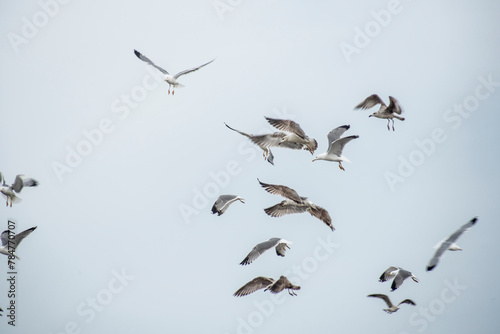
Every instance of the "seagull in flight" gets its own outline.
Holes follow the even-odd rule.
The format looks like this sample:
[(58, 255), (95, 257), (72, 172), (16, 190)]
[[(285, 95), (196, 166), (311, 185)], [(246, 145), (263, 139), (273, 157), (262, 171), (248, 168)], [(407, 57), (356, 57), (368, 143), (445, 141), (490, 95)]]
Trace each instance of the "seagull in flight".
[(350, 162), (346, 157), (341, 154), (343, 150), (345, 145), (352, 140), (360, 137), (358, 135), (354, 135), (342, 138), (340, 138), (350, 127), (350, 125), (344, 125), (336, 128), (329, 132), (327, 136), (328, 141), (329, 145), (328, 149), (326, 153), (319, 154), (316, 158), (312, 160), (313, 162), (317, 160), (322, 160), (338, 162), (341, 170), (345, 171), (342, 165), (342, 161)]
[(308, 137), (302, 129), (299, 124), (291, 120), (274, 119), (274, 118), (265, 117), (268, 122), (274, 127), (278, 130), (288, 132), (288, 133), (281, 137), (277, 145), (282, 145), (285, 143), (290, 143), (298, 145), (301, 149), (308, 150), (312, 155), (316, 149), (318, 145), (316, 140)]
[[(255, 144), (259, 146), (263, 151), (263, 156), (270, 164), (274, 165), (274, 157), (271, 151), (270, 147), (277, 147), (281, 139), (285, 134), (281, 132), (276, 132), (271, 134), (257, 135), (252, 135), (235, 129), (229, 126), (228, 124), (224, 123), (226, 127), (248, 138)], [(286, 143), (281, 147), (286, 147), (294, 149), (301, 149), (301, 146), (296, 144)]]
[(228, 208), (231, 204), (237, 201), (244, 203), (244, 199), (239, 196), (233, 195), (220, 195), (218, 199), (215, 202), (211, 210), (213, 215), (214, 214), (218, 213), (218, 216), (222, 215)]
[(379, 282), (384, 282), (394, 278), (394, 279), (391, 286), (391, 291), (393, 291), (400, 287), (403, 283), (403, 281), (409, 277), (411, 277), (413, 281), (417, 282), (418, 283), (419, 281), (411, 272), (399, 267), (394, 266), (390, 266), (379, 278)]
[(176, 80), (181, 76), (195, 71), (213, 62), (215, 58), (208, 62), (199, 66), (182, 71), (174, 75), (170, 75), (167, 71), (154, 63), (148, 58), (136, 50), (134, 50), (134, 54), (141, 60), (147, 63), (155, 68), (161, 72), (165, 75), (164, 81), (166, 81), (169, 85), (168, 95), (170, 93), (170, 89), (172, 86), (172, 95), (174, 95), (174, 91), (176, 86), (182, 87), (183, 85)]
[(32, 178), (26, 177), (22, 174), (17, 175), (13, 184), (9, 186), (6, 183), (2, 173), (0, 173), (0, 192), (6, 199), (6, 206), (9, 206), (9, 198), (10, 200), (10, 207), (12, 207), (13, 201), (20, 201), (20, 198), (16, 196), (16, 193), (20, 193), (24, 187), (35, 187), (39, 185), (38, 181)]
[(268, 240), (260, 243), (255, 246), (252, 250), (240, 264), (241, 265), (247, 265), (251, 263), (256, 260), (259, 256), (268, 250), (274, 247), (277, 255), (283, 257), (285, 256), (286, 248), (290, 249), (289, 244), (293, 243), (281, 238), (271, 238)]
[(330, 215), (329, 215), (328, 211), (312, 202), (306, 197), (301, 197), (294, 189), (281, 185), (275, 185), (263, 183), (258, 179), (259, 184), (269, 193), (275, 195), (279, 195), (286, 198), (283, 201), (271, 207), (264, 209), (264, 210), (269, 216), (276, 217), (280, 217), (288, 214), (308, 212), (313, 216), (321, 220), (333, 231), (335, 230), (332, 224)]
[(390, 103), (388, 107), (383, 101), (377, 94), (373, 94), (357, 105), (354, 109), (369, 109), (378, 104), (380, 104), (380, 107), (378, 111), (372, 113), (369, 117), (374, 117), (388, 120), (387, 127), (389, 131), (390, 129), (389, 123), (392, 119), (392, 128), (394, 132), (394, 118), (404, 121), (406, 118), (399, 116), (402, 112), (402, 108), (398, 102), (393, 96), (389, 96)]
[(399, 305), (403, 304), (416, 305), (416, 303), (409, 299), (406, 299), (400, 302), (397, 306), (392, 304), (392, 303), (387, 295), (383, 294), (371, 294), (366, 297), (373, 297), (383, 299), (386, 303), (389, 308), (383, 310), (389, 314), (396, 312), (399, 309)]
[(254, 279), (246, 284), (235, 292), (234, 295), (238, 297), (245, 296), (254, 292), (261, 289), (266, 289), (263, 291), (269, 291), (274, 294), (278, 293), (286, 289), (287, 289), (291, 296), (296, 296), (296, 293), (292, 290), (300, 290), (300, 286), (293, 285), (285, 276), (281, 276), (278, 280), (261, 276)]
[[(24, 231), (16, 234), (10, 230), (6, 230), (0, 235), (0, 239), (2, 244), (0, 247), (0, 253), (9, 256), (13, 256), (17, 259), (20, 260), (20, 259), (15, 252), (17, 248), (23, 239), (33, 232), (37, 227), (35, 226)], [(11, 238), (8, 237), (11, 236)]]
[(478, 219), (479, 218), (475, 217), (467, 223), (462, 226), (445, 240), (438, 244), (437, 249), (434, 255), (430, 261), (427, 267), (427, 271), (430, 271), (434, 269), (438, 263), (440, 259), (444, 254), (448, 250), (453, 251), (462, 250), (455, 242), (461, 235), (471, 227), (476, 224)]

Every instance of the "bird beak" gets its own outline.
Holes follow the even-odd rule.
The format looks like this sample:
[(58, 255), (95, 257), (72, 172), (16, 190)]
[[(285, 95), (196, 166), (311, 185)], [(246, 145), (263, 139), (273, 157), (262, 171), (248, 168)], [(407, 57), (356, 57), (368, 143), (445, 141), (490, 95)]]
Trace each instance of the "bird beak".
[(317, 159), (316, 158), (311, 161), (313, 162), (317, 160)]
[(369, 115), (369, 117), (372, 117), (372, 115)]
[(290, 247), (286, 244), (284, 244), (286, 248), (290, 249)]
[(412, 278), (415, 282), (419, 283), (419, 281), (416, 277), (412, 277)]
[(239, 200), (243, 203), (245, 203), (244, 199), (240, 198)]

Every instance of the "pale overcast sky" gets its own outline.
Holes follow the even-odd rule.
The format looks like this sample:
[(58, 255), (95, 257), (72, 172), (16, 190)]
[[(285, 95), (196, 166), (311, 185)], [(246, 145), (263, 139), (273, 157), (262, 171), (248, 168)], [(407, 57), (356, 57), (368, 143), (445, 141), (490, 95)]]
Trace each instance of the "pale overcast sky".
[[(274, 1), (117, 1), (95, 2), (45, 0), (37, 1), (3, 1), (0, 5), (0, 92), (0, 169), (8, 183), (21, 173), (39, 180), (40, 186), (23, 190), (13, 208), (0, 206), (0, 230), (7, 229), (9, 218), (15, 222), (16, 232), (39, 226), (17, 249), (15, 299), (9, 296), (7, 257), (1, 259), (0, 307), (5, 310), (0, 320), (0, 333), (215, 333), (225, 334), (276, 333), (491, 333), (499, 331), (500, 293), (497, 239), (500, 232), (498, 159), (500, 86), (500, 3), (496, 1)], [(223, 124), (252, 134), (272, 131), (264, 117), (293, 119), (320, 145), (315, 153), (274, 148), (275, 167), (264, 161), (261, 150)], [(262, 210), (283, 200), (261, 189), (257, 178), (266, 183), (288, 185), (330, 212), (335, 232), (307, 213), (272, 219)], [(395, 131), (387, 131), (385, 120), (367, 117), (374, 111), (352, 110), (358, 103), (375, 92), (387, 103), (389, 94), (400, 101), (406, 121), (395, 121)], [(352, 127), (344, 135), (360, 135), (345, 147), (344, 154), (351, 160), (342, 172), (336, 163), (310, 160), (327, 149), (327, 132), (346, 123)], [(285, 292), (275, 296), (261, 290), (239, 299), (232, 293), (257, 276), (279, 278), (281, 274), (302, 287), (294, 298)], [(432, 272), (425, 271), (436, 244), (477, 215), (479, 222), (458, 240), (462, 252), (448, 252)], [(171, 95), (159, 72), (134, 56), (135, 48), (172, 74), (216, 59), (201, 70), (178, 79), (184, 86)], [(275, 236), (294, 241), (283, 259), (270, 250), (249, 266), (239, 265), (254, 245)], [(412, 271), (420, 282), (407, 281), (397, 290), (390, 293), (390, 283), (378, 283), (378, 276), (392, 264)], [(219, 194), (238, 194), (247, 202), (233, 204), (223, 216), (211, 215), (210, 208)], [(386, 315), (384, 301), (365, 297), (373, 293), (387, 293), (395, 304), (408, 297), (418, 305), (403, 305), (397, 313)], [(8, 324), (10, 301), (15, 301), (15, 327)]]

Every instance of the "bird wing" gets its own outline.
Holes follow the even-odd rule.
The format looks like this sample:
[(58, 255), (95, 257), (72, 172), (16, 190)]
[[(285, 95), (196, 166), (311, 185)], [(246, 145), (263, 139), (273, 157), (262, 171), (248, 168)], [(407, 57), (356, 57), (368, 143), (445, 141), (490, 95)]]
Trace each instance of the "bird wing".
[(387, 270), (383, 272), (379, 279), (379, 282), (384, 282), (388, 280), (394, 278), (391, 276), (389, 276), (389, 272), (390, 273), (395, 270), (398, 270), (399, 268), (395, 266), (390, 266)]
[(302, 199), (301, 198), (295, 190), (286, 186), (280, 185), (267, 184), (262, 182), (258, 179), (259, 184), (269, 193), (275, 195), (279, 195), (286, 198), (291, 200), (297, 203), (302, 203)]
[(18, 174), (15, 179), (14, 184), (13, 182), (12, 189), (17, 193), (19, 193), (23, 188), (24, 187), (34, 187), (38, 186), (38, 181), (34, 180), (36, 179), (26, 177), (22, 174)]
[(155, 64), (148, 58), (147, 57), (136, 50), (134, 50), (134, 54), (141, 60), (145, 62), (154, 67), (164, 74), (169, 75), (169, 73), (164, 69), (160, 67)]
[[(286, 134), (282, 132), (276, 132), (271, 134), (257, 135), (253, 135), (249, 137), (252, 141), (253, 142), (263, 148), (275, 147), (279, 147), (283, 146), (284, 147), (285, 145), (280, 145), (281, 140)], [(295, 149), (299, 149), (303, 146), (299, 145), (293, 145), (298, 147)], [(292, 145), (286, 145), (288, 147), (293, 148)]]
[(0, 171), (0, 186), (5, 185), (5, 180), (2, 173)]
[(402, 109), (399, 103), (394, 97), (390, 96), (389, 97), (390, 103), (387, 109), (389, 111), (392, 113), (402, 114)]
[(449, 237), (446, 241), (447, 242), (448, 242), (451, 244), (455, 242), (460, 236), (477, 222), (478, 218), (476, 217), (475, 217), (472, 219), (467, 223), (462, 226)]
[(244, 286), (237, 290), (234, 294), (234, 296), (245, 296), (252, 293), (256, 291), (267, 287), (273, 283), (275, 282), (275, 280), (271, 278), (261, 277), (257, 277), (244, 285)]
[(427, 271), (431, 271), (436, 266), (440, 259), (449, 247), (452, 244), (466, 231), (476, 223), (478, 219), (476, 216), (467, 223), (462, 226), (445, 240), (446, 241), (442, 242), (438, 249), (436, 250), (427, 267)]
[[(22, 232), (15, 234), (14, 238), (9, 240), (14, 244), (12, 246), (14, 250), (18, 247), (22, 240), (35, 230), (37, 228), (36, 226), (31, 228), (30, 228)], [(5, 231), (1, 234), (2, 244), (4, 243), (4, 238), (8, 239), (8, 235), (8, 231)], [(5, 234), (6, 232), (7, 232), (7, 234)]]
[(329, 145), (333, 142), (341, 137), (350, 127), (350, 125), (342, 125), (344, 126), (340, 126), (330, 131), (327, 136), (328, 141)]
[(330, 215), (329, 214), (327, 210), (319, 206), (315, 205), (314, 205), (312, 206), (311, 206), (309, 210), (308, 210), (311, 215), (321, 220), (322, 221), (334, 231), (335, 229), (332, 224)]
[(10, 231), (9, 230), (5, 230), (5, 232), (4, 230), (0, 236), (1, 241), (2, 245), (3, 246), (7, 246), (9, 238), (8, 239)]
[(305, 138), (306, 136), (305, 132), (302, 129), (299, 124), (291, 120), (273, 119), (274, 118), (265, 117), (268, 122), (273, 126), (279, 130), (293, 133), (302, 138)]
[(376, 105), (380, 103), (382, 106), (386, 106), (386, 105), (383, 101), (377, 94), (373, 94), (357, 105), (354, 109), (369, 109)]
[(240, 264), (241, 265), (247, 265), (251, 263), (258, 258), (258, 257), (269, 249), (275, 246), (280, 239), (278, 238), (274, 238), (260, 243), (255, 246), (252, 250)]
[(212, 60), (206, 63), (196, 67), (185, 70), (180, 72), (175, 75), (174, 76), (175, 79), (179, 78), (181, 76), (195, 71), (213, 62), (216, 59), (212, 59)]
[(289, 280), (284, 276), (281, 276), (278, 280), (268, 287), (265, 291), (270, 290), (270, 292), (275, 294), (280, 292), (284, 290), (285, 288), (289, 288), (292, 286), (293, 286)]
[[(215, 202), (212, 208), (212, 212), (215, 213), (216, 212), (220, 212), (220, 214), (219, 215), (225, 212), (229, 206), (231, 204), (237, 200), (238, 196), (234, 195), (220, 195), (218, 199)], [(214, 212), (214, 208), (215, 209), (217, 210)]]
[(416, 305), (417, 304), (413, 301), (409, 299), (406, 299), (402, 301), (398, 304), (398, 306), (402, 304)]
[(383, 299), (386, 303), (389, 308), (391, 308), (393, 305), (388, 296), (384, 294), (371, 294), (366, 297), (371, 297)]
[(265, 209), (263, 210), (267, 213), (266, 214), (272, 217), (279, 217), (290, 214), (301, 213), (306, 212), (309, 206), (298, 204), (294, 202), (285, 200), (273, 206)]
[(357, 135), (353, 135), (351, 136), (350, 136), (338, 139), (330, 143), (327, 154), (329, 155), (333, 154), (338, 156), (340, 157), (344, 148), (345, 145), (352, 140), (360, 137)]

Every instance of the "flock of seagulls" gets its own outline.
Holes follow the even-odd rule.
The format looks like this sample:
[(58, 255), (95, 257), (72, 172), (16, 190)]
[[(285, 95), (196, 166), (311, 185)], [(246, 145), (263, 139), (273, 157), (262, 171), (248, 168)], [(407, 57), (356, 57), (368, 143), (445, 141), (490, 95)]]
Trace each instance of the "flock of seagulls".
[[(270, 164), (274, 165), (274, 156), (271, 152), (271, 148), (277, 147), (295, 150), (307, 150), (312, 156), (318, 147), (317, 141), (306, 134), (299, 124), (292, 120), (278, 119), (265, 117), (268, 123), (278, 131), (267, 134), (253, 135), (234, 129), (225, 123), (226, 127), (246, 137), (260, 148), (263, 152), (263, 156)], [(320, 220), (333, 231), (335, 230), (330, 215), (327, 210), (315, 204), (306, 197), (301, 196), (293, 189), (288, 186), (264, 183), (257, 179), (261, 187), (270, 194), (281, 196), (284, 200), (263, 210), (269, 217), (281, 217), (286, 215), (307, 212), (312, 216)], [(322, 160), (336, 162), (341, 170), (345, 171), (342, 162), (350, 162), (343, 154), (345, 145), (360, 136), (354, 135), (342, 137), (346, 131), (350, 130), (350, 125), (343, 125), (335, 128), (328, 133), (327, 137), (328, 147), (327, 151), (316, 156), (312, 161)], [(284, 275), (277, 279), (260, 276), (251, 280), (236, 291), (233, 296), (242, 297), (263, 289), (275, 294), (287, 290), (291, 296), (296, 296), (301, 287), (293, 284)], [(403, 121), (401, 104), (393, 97), (389, 96), (389, 107), (378, 95), (373, 94), (357, 105), (354, 109), (369, 109), (380, 104), (380, 109), (369, 116), (388, 120), (387, 129), (391, 130), (390, 123), (392, 119), (392, 128), (394, 132), (394, 118)], [(243, 266), (249, 265), (270, 249), (274, 248), (277, 256), (284, 257), (292, 242), (282, 238), (275, 237), (257, 244), (239, 264)], [(8, 185), (0, 172), (0, 193), (5, 197), (7, 207), (20, 199), (16, 196), (25, 187), (35, 187), (39, 184), (35, 179), (27, 177), (21, 174), (17, 175), (13, 184)], [(462, 226), (445, 240), (439, 243), (436, 250), (427, 267), (427, 271), (433, 270), (446, 251), (462, 250), (455, 243), (460, 236), (477, 222), (477, 217)], [(181, 76), (195, 71), (213, 62), (214, 59), (199, 66), (185, 70), (173, 75), (136, 50), (133, 53), (141, 60), (152, 66), (165, 75), (164, 81), (169, 84), (168, 94), (175, 95), (175, 87), (183, 87), (177, 80)], [(4, 231), (0, 236), (1, 241), (0, 254), (11, 255), (19, 259), (15, 251), (23, 239), (33, 232), (37, 227), (35, 226), (13, 236), (9, 230)], [(392, 279), (391, 292), (401, 287), (404, 281), (409, 278), (418, 283), (418, 279), (412, 272), (396, 266), (391, 266), (379, 277), (379, 282), (386, 282)], [(220, 195), (213, 205), (211, 211), (219, 216), (225, 213), (231, 204), (239, 201), (245, 203), (244, 199), (237, 195)], [(401, 304), (416, 305), (414, 301), (405, 299), (395, 306), (386, 294), (371, 294), (366, 297), (383, 299), (389, 308), (383, 310), (390, 314), (396, 312)]]

